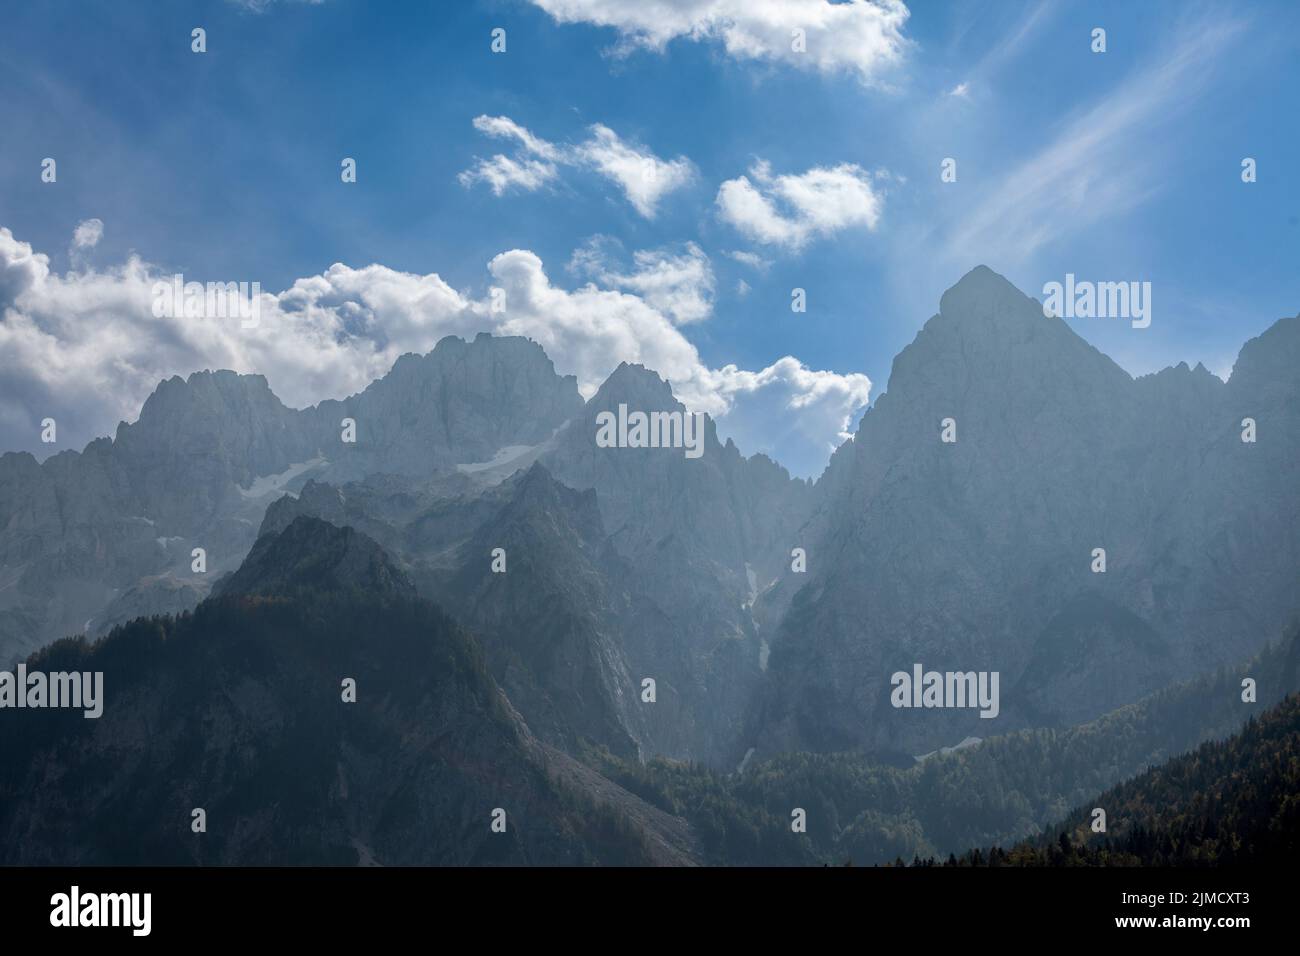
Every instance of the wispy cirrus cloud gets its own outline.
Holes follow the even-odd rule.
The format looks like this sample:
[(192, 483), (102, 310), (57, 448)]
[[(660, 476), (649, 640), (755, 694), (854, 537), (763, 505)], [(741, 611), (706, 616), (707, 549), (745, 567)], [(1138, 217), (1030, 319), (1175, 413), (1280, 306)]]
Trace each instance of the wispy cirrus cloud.
[(1008, 169), (987, 195), (957, 221), (946, 242), (947, 257), (957, 262), (995, 261), (1005, 268), (1029, 260), (1037, 250), (1068, 235), (1133, 208), (1155, 195), (1164, 179), (1158, 172), (1168, 157), (1168, 146), (1155, 137), (1158, 128), (1187, 110), (1209, 86), (1215, 65), (1246, 26), (1241, 19), (1215, 16), (1182, 23), (1162, 57), (1134, 73), (1090, 107), (1074, 116), (1036, 153)]
[(732, 250), (725, 254), (732, 260), (764, 273), (772, 265), (772, 261), (767, 259), (756, 253), (744, 250)]

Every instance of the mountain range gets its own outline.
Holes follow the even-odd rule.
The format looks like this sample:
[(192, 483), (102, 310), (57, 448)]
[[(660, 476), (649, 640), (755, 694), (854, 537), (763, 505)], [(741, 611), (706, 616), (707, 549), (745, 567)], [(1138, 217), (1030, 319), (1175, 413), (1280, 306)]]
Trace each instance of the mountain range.
[[(1000, 821), (943, 825), (886, 805), (894, 776), (991, 761), (988, 780), (1009, 779), (995, 756), (1020, 734), (1121, 733), (1115, 715), (1174, 686), (1207, 689), (1207, 674), (1241, 675), (1300, 613), (1300, 391), (1300, 317), (1283, 319), (1243, 347), (1228, 382), (1186, 364), (1135, 379), (990, 269), (966, 274), (894, 363), (888, 385), (815, 483), (796, 479), (764, 455), (745, 456), (705, 417), (703, 455), (688, 458), (679, 448), (603, 447), (596, 440), (602, 412), (685, 413), (670, 384), (643, 366), (621, 364), (588, 401), (533, 341), (484, 334), (403, 358), (360, 394), (304, 409), (286, 408), (263, 377), (208, 370), (162, 382), (132, 423), (74, 453), (0, 456), (0, 665), (105, 671), (108, 703), (99, 723), (39, 713), (34, 734), (5, 736), (0, 819), (12, 862), (806, 862), (850, 848), (863, 861), (1015, 840), (1061, 817), (1072, 803), (1171, 753), (1153, 743), (1100, 770), (1079, 767)], [(942, 672), (997, 672), (1001, 704), (991, 720), (974, 709), (891, 706), (891, 676), (919, 665)], [(823, 799), (808, 843), (742, 834), (788, 829), (785, 789), (752, 789), (788, 776), (789, 762), (877, 781), (850, 800)], [(1236, 728), (1249, 714), (1206, 706), (1177, 740), (1187, 747)], [(187, 814), (202, 801), (231, 826), (217, 839), (191, 839)], [(124, 816), (141, 836), (134, 848), (84, 822)], [(508, 802), (522, 825), (492, 833), (487, 814)], [(340, 703), (339, 681), (356, 679), (357, 703)]]

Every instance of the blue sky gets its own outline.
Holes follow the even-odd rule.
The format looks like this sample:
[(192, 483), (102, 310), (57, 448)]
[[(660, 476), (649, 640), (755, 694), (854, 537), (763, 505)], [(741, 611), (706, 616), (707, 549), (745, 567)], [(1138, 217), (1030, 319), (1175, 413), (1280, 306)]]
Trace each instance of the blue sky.
[[(822, 0), (790, 3), (789, 23), (807, 23), (805, 53), (789, 50), (787, 23), (691, 21), (691, 0), (655, 21), (644, 4), (566, 0), (370, 4), (349, 0), (213, 3), (10, 4), (0, 43), (0, 269), (0, 449), (53, 450), (39, 444), (39, 421), (49, 413), (61, 421), (61, 449), (110, 432), (165, 375), (227, 365), (266, 373), (274, 389), (294, 405), (349, 393), (390, 364), (394, 353), (478, 328), (534, 334), (588, 392), (619, 358), (657, 365), (691, 404), (712, 411), (745, 452), (767, 451), (798, 474), (817, 475), (846, 423), (887, 386), (890, 364), (965, 271), (983, 262), (1033, 296), (1069, 271), (1084, 279), (1153, 282), (1153, 324), (1139, 331), (1118, 320), (1074, 319), (1075, 330), (1137, 375), (1185, 360), (1226, 376), (1241, 343), (1300, 308), (1300, 110), (1300, 6), (1289, 4), (919, 2), (828, 12)], [(278, 299), (260, 342), (230, 330), (165, 328), (140, 313), (150, 279), (176, 272), (200, 281), (257, 281)], [(649, 202), (601, 168), (619, 154), (661, 163)], [(542, 183), (512, 183), (499, 194), (474, 170), (497, 155), (541, 170)], [(475, 117), (506, 119), (541, 147), (475, 127)], [(831, 174), (805, 210), (789, 203), (817, 169)], [(486, 309), (491, 288), (511, 290), (507, 319)], [(79, 223), (100, 220), (102, 238), (72, 245)], [(340, 182), (341, 158), (357, 159), (357, 183)], [(57, 158), (57, 183), (40, 181), (43, 158)], [(1241, 182), (1242, 158), (1257, 160), (1258, 182)], [(191, 52), (192, 28), (207, 30), (207, 53)], [(957, 182), (940, 182), (940, 163), (957, 159)], [(807, 312), (790, 311), (792, 288), (806, 289)], [(1091, 52), (1093, 28), (1106, 29), (1106, 53)], [(492, 29), (506, 30), (506, 53), (491, 52)]]

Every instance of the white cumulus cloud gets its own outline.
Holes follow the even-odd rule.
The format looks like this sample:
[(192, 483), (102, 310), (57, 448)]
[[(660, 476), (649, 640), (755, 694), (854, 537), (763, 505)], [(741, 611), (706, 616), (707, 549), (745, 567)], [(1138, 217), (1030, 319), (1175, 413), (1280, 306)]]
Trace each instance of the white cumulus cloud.
[(497, 153), (486, 159), (479, 158), (473, 167), (460, 173), (458, 178), (462, 185), (468, 187), (477, 182), (487, 182), (495, 195), (500, 196), (513, 187), (532, 192), (556, 178), (558, 172), (556, 162), (561, 155), (557, 148), (507, 117), (492, 117), (481, 115), (473, 119), (474, 128), (491, 137), (517, 141), (520, 153), (516, 158)]
[(570, 264), (571, 271), (593, 279), (606, 288), (629, 290), (638, 294), (653, 308), (666, 316), (677, 326), (701, 321), (711, 316), (716, 282), (709, 258), (697, 244), (689, 241), (679, 253), (666, 249), (636, 251), (633, 255), (632, 268), (621, 268), (613, 262), (609, 247), (617, 244), (603, 237), (597, 237), (575, 252)]
[(616, 183), (622, 190), (628, 200), (641, 215), (649, 219), (655, 218), (658, 201), (665, 195), (689, 183), (694, 176), (694, 167), (684, 156), (670, 161), (661, 159), (649, 151), (628, 144), (609, 128), (596, 123), (591, 129), (592, 136), (573, 150), (577, 161), (588, 165), (602, 176)]
[[(337, 263), (319, 274), (300, 278), (280, 292), (261, 292), (257, 327), (242, 328), (240, 319), (157, 317), (153, 309), (155, 285), (170, 282), (170, 273), (135, 256), (111, 268), (51, 273), (48, 258), (0, 226), (0, 450), (52, 451), (38, 442), (40, 420), (53, 416), (59, 424), (59, 448), (75, 447), (136, 417), (144, 400), (163, 378), (208, 368), (262, 373), (285, 404), (298, 407), (356, 392), (388, 370), (403, 352), (426, 352), (447, 334), (471, 337), (480, 331), (527, 336), (543, 345), (561, 373), (576, 375), (583, 394), (590, 396), (621, 361), (639, 362), (661, 373), (690, 408), (712, 414), (744, 451), (765, 450), (805, 474), (818, 469), (869, 397), (870, 381), (863, 375), (811, 370), (789, 355), (760, 370), (709, 367), (675, 323), (700, 320), (714, 283), (707, 257), (696, 247), (634, 253), (628, 267), (602, 257), (585, 262), (593, 281), (570, 290), (552, 284), (538, 255), (526, 250), (505, 251), (488, 262), (488, 286), (504, 290), (504, 310), (495, 309), (491, 293), (478, 296), (456, 290), (434, 273), (418, 275), (375, 264), (357, 268)], [(253, 277), (185, 275), (186, 281), (252, 281)]]
[(874, 229), (880, 217), (883, 201), (869, 174), (857, 165), (845, 163), (832, 167), (814, 167), (801, 174), (773, 175), (768, 163), (759, 159), (751, 169), (749, 175), (726, 181), (720, 186), (716, 199), (720, 217), (751, 240), (797, 251), (814, 238), (829, 236), (846, 228), (858, 226)]
[(902, 0), (780, 0), (576, 0), (532, 0), (559, 23), (584, 23), (618, 30), (621, 40), (614, 52), (621, 55), (639, 47), (662, 52), (669, 42), (679, 38), (720, 43), (728, 56), (738, 60), (770, 61), (828, 74), (850, 73), (866, 84), (877, 84), (884, 73), (901, 63), (911, 43), (903, 34), (910, 12)]
[(92, 218), (80, 222), (74, 231), (73, 240), (73, 248), (79, 250), (92, 248), (97, 245), (102, 237), (104, 224), (99, 218)]

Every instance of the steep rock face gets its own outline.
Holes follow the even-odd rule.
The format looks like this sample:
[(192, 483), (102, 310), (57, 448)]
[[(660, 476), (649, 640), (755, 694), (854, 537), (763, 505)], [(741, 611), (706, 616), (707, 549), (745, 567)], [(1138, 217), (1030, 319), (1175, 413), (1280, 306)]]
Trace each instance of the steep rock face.
[(607, 544), (593, 492), (577, 492), (558, 483), (537, 464), (500, 484), (463, 495), (439, 496), (406, 481), (407, 492), (395, 494), (399, 478), (373, 478), (336, 487), (310, 481), (297, 498), (285, 497), (269, 507), (262, 531), (263, 539), (309, 514), (366, 531), (398, 557), (420, 591), (475, 630), (492, 674), (541, 739), (576, 753), (585, 741), (631, 758), (649, 743), (621, 637), (614, 629), (626, 599), (617, 585), (620, 561)]
[[(616, 755), (633, 756), (655, 749), (646, 725), (647, 704), (642, 704), (622, 633), (618, 631), (619, 613), (626, 600), (619, 587), (621, 563), (607, 543), (593, 492), (577, 492), (555, 481), (541, 465), (534, 465), (488, 495), (483, 521), (456, 545), (452, 568), (423, 565), (420, 579), (434, 599), (443, 603), (480, 634), (495, 677), (538, 734), (577, 753), (581, 740), (609, 747)], [(415, 524), (408, 539), (418, 554), (434, 554), (448, 528), (427, 513)], [(493, 570), (496, 555), (504, 562), (505, 571)]]
[[(314, 519), (298, 516), (281, 534), (263, 537), (247, 563), (223, 584), (222, 593), (180, 619), (138, 620), (91, 646), (82, 639), (62, 640), (29, 660), (32, 670), (103, 672), (103, 716), (87, 721), (77, 711), (24, 710), (24, 732), (0, 736), (0, 861), (10, 864), (202, 864), (235, 865), (691, 863), (696, 849), (688, 827), (539, 744), (488, 674), (474, 640), (433, 606), (411, 596), (412, 587), (372, 540)], [(191, 807), (206, 811), (206, 833), (191, 831)], [(344, 702), (339, 688), (346, 677), (356, 681), (356, 702)], [(505, 833), (490, 828), (496, 807), (506, 811)]]
[[(1186, 572), (1178, 577), (1166, 575), (1155, 595), (1165, 597), (1162, 613), (1186, 623), (1186, 632), (1196, 639), (1195, 651), (1214, 660), (1224, 652), (1221, 645), (1236, 646), (1253, 630), (1274, 634), (1287, 614), (1287, 596), (1295, 608), (1300, 566), (1300, 497), (1297, 493), (1300, 456), (1300, 317), (1283, 319), (1243, 346), (1218, 406), (1202, 419), (1197, 457), (1187, 462), (1186, 494), (1170, 498), (1183, 512), (1169, 517), (1171, 549)], [(1240, 440), (1246, 417), (1256, 422), (1257, 442), (1248, 445)]]
[[(494, 675), (542, 738), (574, 751), (581, 740), (606, 746), (617, 754), (646, 756), (660, 754), (726, 764), (740, 760), (739, 739), (748, 703), (761, 675), (765, 647), (749, 613), (755, 593), (788, 559), (793, 528), (799, 525), (810, 488), (761, 455), (744, 460), (732, 444), (720, 444), (712, 421), (705, 424), (701, 457), (687, 457), (684, 448), (600, 448), (595, 441), (597, 417), (603, 410), (684, 411), (662, 379), (641, 366), (620, 366), (583, 410), (541, 445), (540, 461), (486, 490), (435, 493), (427, 483), (407, 483), (406, 498), (424, 507), (398, 507), (373, 477), (335, 489), (308, 482), (297, 501), (284, 499), (269, 510), (264, 531), (305, 513), (352, 525), (373, 535), (402, 559), (420, 588), (481, 634)], [(491, 573), (491, 552), (505, 549), (509, 571)], [(655, 681), (655, 701), (641, 699), (646, 679)]]
[[(58, 637), (84, 631), (95, 633), (118, 614), (113, 605), (124, 599), (139, 611), (175, 610), (178, 595), (197, 600), (208, 591), (213, 575), (234, 568), (252, 543), (258, 504), (239, 489), (258, 475), (278, 472), (310, 454), (311, 439), (298, 424), (297, 414), (276, 400), (262, 376), (241, 376), (231, 372), (204, 372), (164, 381), (144, 405), (139, 421), (119, 426), (116, 440), (96, 439), (82, 452), (63, 452), (38, 465), (29, 456), (9, 454), (0, 459), (0, 482), (6, 486), (0, 513), (0, 574), (13, 586), (0, 592), (0, 657), (7, 663)], [(193, 571), (193, 549), (203, 548), (205, 572)], [(159, 586), (141, 586), (160, 578), (169, 579)]]
[(666, 381), (642, 366), (624, 363), (616, 369), (572, 422), (557, 436), (554, 448), (541, 459), (561, 481), (575, 488), (595, 488), (604, 521), (622, 553), (635, 560), (658, 551), (676, 538), (700, 561), (707, 561), (735, 594), (746, 595), (751, 591), (746, 565), (774, 577), (792, 530), (802, 523), (810, 488), (761, 454), (745, 460), (731, 442), (720, 444), (715, 423), (705, 416), (700, 457), (688, 457), (684, 448), (599, 447), (596, 438), (602, 413), (618, 414), (621, 405), (629, 412), (687, 414)]
[[(144, 404), (138, 422), (120, 425), (115, 440), (97, 439), (80, 452), (62, 452), (39, 464), (28, 454), (0, 455), (0, 660), (8, 663), (57, 638), (74, 633), (102, 633), (127, 610), (148, 614), (194, 607), (217, 577), (236, 568), (251, 546), (268, 502), (312, 478), (341, 480), (373, 472), (436, 477), (443, 488), (465, 490), (478, 483), (455, 466), (491, 458), (501, 447), (543, 443), (582, 403), (573, 379), (559, 376), (539, 346), (525, 339), (482, 336), (469, 343), (449, 336), (427, 356), (403, 355), (391, 372), (358, 396), (298, 411), (282, 405), (262, 376), (206, 371), (164, 381)], [(345, 416), (356, 419), (356, 443), (344, 443), (340, 423)], [(193, 570), (194, 548), (203, 548), (205, 571)]]
[(536, 464), (499, 484), (464, 496), (430, 497), (412, 489), (406, 496), (422, 505), (410, 510), (393, 508), (392, 479), (370, 479), (336, 488), (311, 481), (296, 499), (287, 496), (269, 507), (262, 531), (263, 539), (309, 514), (364, 529), (397, 555), (420, 591), (472, 627), (482, 644), (489, 670), (541, 739), (576, 754), (587, 744), (606, 747), (620, 756), (637, 757), (661, 752), (663, 745), (653, 718), (654, 707), (640, 700), (639, 668), (645, 662), (630, 653), (638, 647), (625, 634), (637, 585), (606, 537), (593, 491), (579, 492), (558, 483), (543, 466)]
[[(790, 574), (764, 597), (764, 620), (780, 620), (768, 681), (753, 727), (759, 749), (868, 749), (918, 752), (1022, 725), (1085, 720), (1173, 680), (1246, 655), (1280, 631), (1297, 607), (1299, 513), (1293, 485), (1297, 447), (1295, 320), (1284, 320), (1266, 335), (1271, 347), (1248, 345), (1230, 384), (1185, 366), (1135, 380), (1000, 277), (981, 266), (944, 295), (940, 311), (895, 360), (888, 389), (865, 415), (853, 442), (839, 449), (818, 486), (814, 515), (804, 530), (810, 560), (807, 575)], [(983, 721), (971, 710), (894, 708), (889, 701), (890, 675), (920, 662), (928, 670), (1001, 672), (1001, 717)], [(1240, 420), (1253, 411), (1269, 424), (1269, 444), (1242, 444)], [(1093, 548), (1106, 549), (1107, 572), (1091, 573)], [(940, 441), (944, 418), (956, 420), (956, 443)], [(1264, 350), (1293, 358), (1263, 360)]]
[[(444, 338), (427, 356), (403, 355), (387, 375), (360, 393), (345, 400), (323, 402), (313, 410), (313, 419), (323, 439), (337, 448), (330, 477), (335, 480), (358, 478), (371, 473), (423, 474), (440, 466), (489, 461), (501, 448), (536, 445), (550, 438), (556, 428), (579, 411), (583, 403), (573, 376), (560, 377), (539, 344), (520, 337), (497, 338), (482, 332), (471, 344), (455, 337)], [(357, 441), (347, 446), (339, 445), (340, 423), (345, 416), (357, 422)]]
[(123, 484), (113, 489), (119, 495), (139, 504), (150, 520), (188, 538), (242, 502), (238, 489), (250, 485), (256, 477), (278, 473), (317, 454), (315, 437), (302, 427), (302, 414), (283, 405), (273, 394), (264, 376), (220, 371), (195, 373), (185, 380), (175, 377), (163, 382), (144, 404), (138, 422), (121, 425), (111, 449), (112, 477)]
[(761, 676), (765, 655), (764, 641), (750, 613), (755, 594), (787, 565), (795, 533), (806, 512), (811, 489), (763, 456), (744, 459), (732, 443), (720, 444), (713, 421), (705, 417), (700, 457), (688, 457), (685, 448), (600, 447), (596, 440), (602, 413), (664, 412), (686, 414), (667, 383), (642, 366), (624, 364), (614, 371), (579, 415), (556, 436), (555, 447), (541, 458), (561, 481), (577, 489), (593, 489), (611, 542), (637, 582), (632, 609), (620, 628), (629, 659), (657, 682), (660, 702), (649, 711), (658, 728), (659, 752), (723, 763), (740, 760), (739, 738), (748, 701)]

